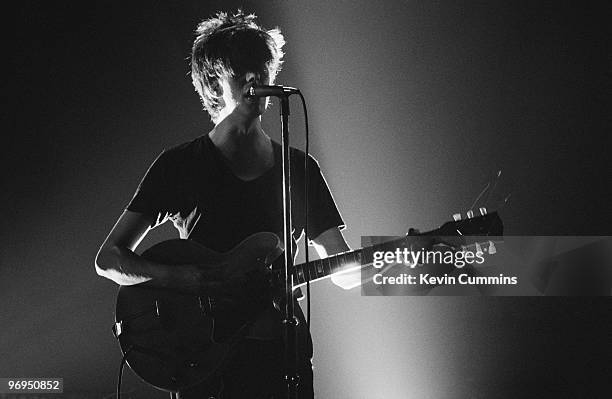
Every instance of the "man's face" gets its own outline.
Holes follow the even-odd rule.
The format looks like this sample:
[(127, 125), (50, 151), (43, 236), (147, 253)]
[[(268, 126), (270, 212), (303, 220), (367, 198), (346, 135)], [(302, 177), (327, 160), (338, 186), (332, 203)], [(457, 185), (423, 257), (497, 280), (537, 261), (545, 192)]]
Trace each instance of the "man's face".
[(243, 116), (255, 118), (261, 115), (267, 107), (269, 102), (269, 98), (254, 98), (247, 95), (250, 88), (254, 85), (270, 85), (270, 78), (268, 68), (264, 67), (258, 72), (248, 72), (239, 76), (235, 77), (228, 76), (220, 79), (219, 83), (222, 90), (224, 106), (222, 109), (221, 114), (226, 116), (232, 113), (238, 113)]

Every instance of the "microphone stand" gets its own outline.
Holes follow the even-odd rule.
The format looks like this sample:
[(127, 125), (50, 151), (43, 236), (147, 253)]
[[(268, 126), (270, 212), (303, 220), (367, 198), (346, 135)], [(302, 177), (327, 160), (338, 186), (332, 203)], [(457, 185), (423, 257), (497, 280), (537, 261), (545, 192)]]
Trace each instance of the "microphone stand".
[(293, 288), (292, 273), (293, 268), (291, 200), (290, 152), (289, 141), (288, 118), (290, 113), (289, 104), (289, 94), (279, 96), (281, 104), (280, 111), (282, 134), (282, 159), (283, 177), (284, 239), (284, 268), (282, 271), (282, 277), (284, 281), (285, 296), (284, 317), (282, 321), (283, 325), (285, 378), (287, 390), (287, 399), (297, 399), (297, 387), (299, 383), (299, 376), (297, 372), (297, 328), (298, 320), (295, 316)]

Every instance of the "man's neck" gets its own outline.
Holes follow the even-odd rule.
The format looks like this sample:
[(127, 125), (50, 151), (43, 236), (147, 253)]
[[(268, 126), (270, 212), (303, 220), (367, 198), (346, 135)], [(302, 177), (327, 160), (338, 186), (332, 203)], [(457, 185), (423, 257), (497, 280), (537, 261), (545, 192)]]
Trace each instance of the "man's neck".
[(235, 123), (231, 115), (218, 123), (210, 133), (209, 135), (211, 139), (218, 147), (234, 150), (241, 148), (247, 149), (260, 141), (263, 137), (267, 137), (262, 128), (260, 118), (256, 118), (249, 122), (243, 123)]
[(261, 121), (259, 117), (251, 120), (250, 123), (237, 123), (236, 119), (230, 115), (219, 122), (209, 134), (210, 139), (219, 150), (229, 159), (241, 163), (246, 158), (267, 158), (270, 154), (270, 139), (261, 127)]

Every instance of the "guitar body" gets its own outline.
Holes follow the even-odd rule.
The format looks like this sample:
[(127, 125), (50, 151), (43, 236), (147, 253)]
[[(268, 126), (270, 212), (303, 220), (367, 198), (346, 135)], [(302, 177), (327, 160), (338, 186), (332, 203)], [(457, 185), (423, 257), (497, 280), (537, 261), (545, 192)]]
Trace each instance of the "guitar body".
[[(215, 297), (182, 294), (177, 291), (150, 287), (147, 283), (121, 287), (117, 296), (115, 332), (125, 357), (132, 370), (146, 382), (160, 389), (174, 392), (199, 384), (207, 384), (212, 394), (219, 392), (219, 381), (239, 342), (246, 337), (261, 339), (279, 339), (280, 315), (265, 311), (282, 295), (274, 295), (269, 283), (264, 277), (264, 283), (268, 290), (239, 285), (242, 295), (229, 297), (220, 294)], [(279, 237), (272, 233), (258, 233), (249, 237), (227, 253), (218, 253), (190, 240), (169, 240), (153, 246), (142, 254), (144, 258), (165, 264), (198, 264), (205, 268), (222, 269), (229, 281), (241, 281), (256, 282), (258, 274), (249, 274), (269, 265), (282, 253)], [(294, 289), (310, 281), (317, 281), (349, 267), (372, 265), (371, 247), (342, 253), (305, 264), (294, 266), (291, 271)], [(438, 229), (418, 235), (432, 236), (423, 241), (433, 246), (436, 237), (459, 235), (464, 243), (469, 243), (468, 235), (490, 236), (503, 234), (503, 225), (497, 213), (486, 214), (481, 216), (448, 222)], [(416, 244), (410, 236), (410, 240), (403, 239), (375, 246), (377, 250)], [(273, 268), (271, 275), (278, 274), (279, 270)]]
[[(128, 364), (136, 374), (146, 382), (160, 389), (175, 392), (199, 383), (210, 384), (211, 392), (218, 391), (217, 383), (224, 367), (231, 358), (236, 344), (248, 334), (250, 326), (261, 309), (261, 304), (244, 303), (240, 307), (226, 298), (189, 295), (176, 291), (151, 287), (144, 284), (130, 286), (120, 286), (117, 298), (115, 318), (115, 331)], [(278, 237), (271, 233), (259, 233), (249, 237), (229, 252), (220, 254), (193, 241), (176, 239), (162, 242), (150, 248), (142, 254), (144, 258), (166, 264), (203, 264), (211, 267), (222, 266), (229, 276), (241, 275), (262, 267), (264, 260), (273, 260), (281, 253)]]

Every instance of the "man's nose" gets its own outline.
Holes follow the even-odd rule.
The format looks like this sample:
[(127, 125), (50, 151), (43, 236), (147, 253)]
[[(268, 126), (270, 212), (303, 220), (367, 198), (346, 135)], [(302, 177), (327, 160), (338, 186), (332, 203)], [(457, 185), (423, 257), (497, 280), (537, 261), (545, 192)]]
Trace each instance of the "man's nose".
[(247, 72), (245, 76), (245, 78), (247, 82), (254, 81), (257, 83), (260, 83), (260, 75), (257, 73), (251, 72)]

